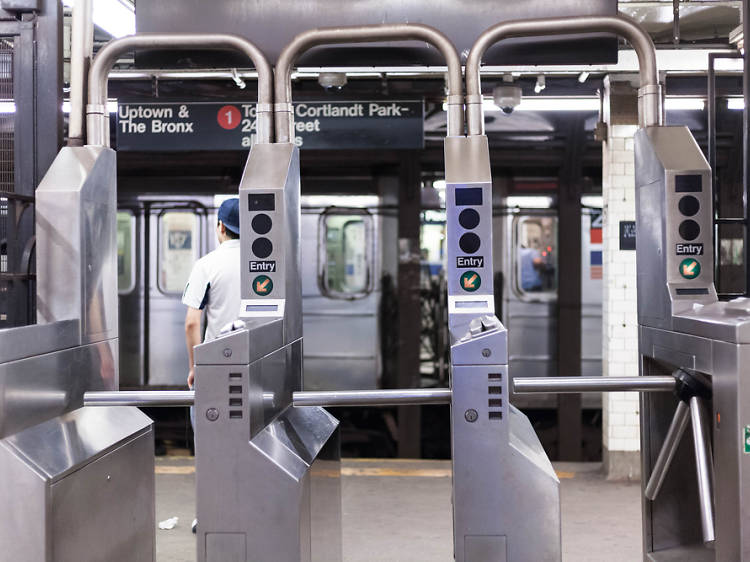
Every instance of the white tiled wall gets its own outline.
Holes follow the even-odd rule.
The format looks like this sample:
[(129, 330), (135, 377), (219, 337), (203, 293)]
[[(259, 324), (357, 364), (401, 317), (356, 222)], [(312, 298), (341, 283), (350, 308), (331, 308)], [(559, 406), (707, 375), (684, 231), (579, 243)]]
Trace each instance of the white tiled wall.
[[(619, 251), (619, 221), (635, 221), (634, 153), (633, 144), (634, 125), (610, 125), (607, 139), (603, 144), (603, 193), (604, 215), (603, 248), (603, 376), (638, 376), (637, 307), (635, 251)], [(637, 393), (603, 393), (603, 445), (610, 451), (639, 451), (639, 402)]]

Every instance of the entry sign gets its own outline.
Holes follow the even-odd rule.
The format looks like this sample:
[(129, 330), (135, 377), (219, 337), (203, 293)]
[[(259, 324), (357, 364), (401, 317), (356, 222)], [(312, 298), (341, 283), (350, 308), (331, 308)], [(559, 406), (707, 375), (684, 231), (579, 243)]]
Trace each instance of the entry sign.
[[(118, 106), (116, 125), (117, 150), (146, 151), (244, 150), (251, 148), (256, 128), (256, 104), (252, 102), (217, 103), (213, 102), (165, 103), (140, 103), (120, 102)], [(302, 149), (403, 149), (422, 148), (424, 143), (423, 127), (424, 111), (422, 100), (397, 101), (381, 100), (375, 101), (294, 102), (295, 144)]]

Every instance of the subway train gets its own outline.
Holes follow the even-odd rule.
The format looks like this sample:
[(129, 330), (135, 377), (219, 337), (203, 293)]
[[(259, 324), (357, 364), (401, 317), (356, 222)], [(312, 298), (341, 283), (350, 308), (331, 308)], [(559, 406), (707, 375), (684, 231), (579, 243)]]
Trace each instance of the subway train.
[[(392, 329), (396, 318), (397, 212), (377, 195), (306, 195), (302, 197), (302, 274), (305, 390), (386, 388), (393, 385), (397, 341)], [(216, 247), (216, 209), (226, 195), (161, 196), (146, 194), (127, 194), (118, 201), (118, 258), (120, 317), (120, 380), (122, 389), (184, 389), (188, 368), (183, 326), (185, 309), (180, 296), (195, 260)], [(556, 356), (557, 218), (552, 197), (507, 197), (496, 203), (494, 215), (494, 253), (497, 313), (509, 330), (510, 376), (555, 376), (557, 368)], [(445, 212), (433, 207), (422, 212), (422, 270), (420, 291), (422, 307), (421, 379), (424, 386), (447, 386), (447, 358), (448, 342), (443, 271), (445, 234)], [(601, 375), (601, 199), (594, 197), (593, 206), (582, 207), (582, 375)], [(556, 407), (556, 396), (520, 395), (511, 399), (521, 408), (552, 412)], [(149, 412), (172, 420), (171, 427), (185, 434), (186, 423), (176, 412)], [(584, 408), (600, 408), (599, 395), (585, 397)], [(162, 419), (162, 429), (171, 425)]]

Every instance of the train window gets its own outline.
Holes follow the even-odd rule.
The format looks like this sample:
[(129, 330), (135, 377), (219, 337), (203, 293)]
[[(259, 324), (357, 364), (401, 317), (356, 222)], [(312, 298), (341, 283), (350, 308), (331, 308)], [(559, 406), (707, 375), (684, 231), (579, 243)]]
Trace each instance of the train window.
[(199, 244), (198, 217), (191, 212), (179, 211), (164, 211), (159, 218), (159, 256), (158, 287), (164, 293), (182, 294), (194, 264), (199, 257)]
[(517, 218), (515, 222), (514, 266), (514, 280), (513, 287), (519, 296), (532, 300), (547, 300), (556, 296), (557, 286), (557, 217), (545, 216), (522, 216)]
[(373, 290), (372, 265), (373, 260), (372, 239), (373, 224), (372, 217), (366, 210), (352, 209), (332, 209), (325, 210), (321, 216), (319, 224), (319, 260), (318, 275), (321, 292), (325, 295), (332, 298), (354, 299), (364, 297)]
[(117, 214), (117, 256), (118, 278), (118, 290), (120, 294), (125, 294), (130, 292), (135, 288), (135, 218), (132, 212), (128, 211), (119, 211)]

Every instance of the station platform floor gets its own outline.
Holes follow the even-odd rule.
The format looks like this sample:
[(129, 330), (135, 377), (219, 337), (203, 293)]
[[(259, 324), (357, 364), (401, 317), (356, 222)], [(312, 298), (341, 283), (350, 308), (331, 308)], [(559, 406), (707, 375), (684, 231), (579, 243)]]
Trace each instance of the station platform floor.
[[(343, 561), (348, 562), (448, 562), (452, 560), (450, 461), (383, 459), (344, 459), (342, 463), (343, 541)], [(633, 562), (641, 559), (640, 483), (605, 481), (598, 463), (554, 463), (561, 483), (563, 561), (568, 562)], [(164, 456), (156, 460), (156, 522), (176, 516), (180, 519), (173, 530), (156, 530), (156, 562), (186, 562), (195, 560), (195, 539), (190, 528), (195, 509), (194, 458), (185, 456)]]

